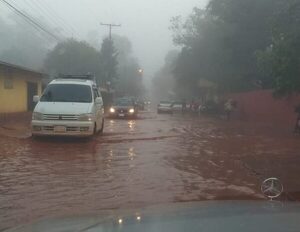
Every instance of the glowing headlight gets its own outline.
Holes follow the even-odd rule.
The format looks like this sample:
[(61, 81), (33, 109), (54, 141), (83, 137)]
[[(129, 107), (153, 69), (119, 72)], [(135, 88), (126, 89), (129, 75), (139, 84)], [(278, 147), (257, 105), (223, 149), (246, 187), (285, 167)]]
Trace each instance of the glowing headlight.
[(115, 109), (114, 108), (110, 108), (110, 113), (115, 113)]
[(93, 119), (93, 114), (83, 114), (79, 116), (78, 119), (80, 121), (92, 121)]
[(134, 109), (130, 109), (129, 112), (130, 113), (134, 113), (136, 111)]
[(43, 114), (38, 112), (33, 112), (32, 116), (32, 120), (43, 120)]

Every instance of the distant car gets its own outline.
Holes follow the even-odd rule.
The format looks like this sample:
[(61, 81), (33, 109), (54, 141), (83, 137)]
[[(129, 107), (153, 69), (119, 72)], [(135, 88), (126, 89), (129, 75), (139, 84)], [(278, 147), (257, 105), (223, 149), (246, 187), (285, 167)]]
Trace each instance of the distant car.
[(172, 109), (174, 113), (177, 112), (182, 112), (183, 110), (183, 103), (181, 102), (173, 102), (172, 105)]
[(116, 100), (110, 108), (109, 111), (109, 116), (115, 118), (133, 118), (137, 117), (138, 111), (138, 109), (135, 103), (132, 99), (126, 98), (120, 98)]
[(162, 101), (158, 104), (157, 108), (157, 112), (158, 114), (165, 113), (171, 114), (173, 113), (172, 102), (168, 101)]

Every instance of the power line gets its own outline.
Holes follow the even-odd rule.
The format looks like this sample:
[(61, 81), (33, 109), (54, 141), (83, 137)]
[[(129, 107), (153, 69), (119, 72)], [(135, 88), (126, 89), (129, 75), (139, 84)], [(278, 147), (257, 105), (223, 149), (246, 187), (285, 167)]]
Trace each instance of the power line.
[[(32, 3), (30, 0), (29, 1), (25, 0), (21, 3), (24, 3), (24, 5), (19, 5), (20, 2), (15, 2), (18, 0), (10, 0), (11, 5), (13, 2), (14, 4), (14, 6), (19, 9), (22, 9), (22, 12), (28, 16), (29, 17), (35, 20), (39, 25), (44, 27), (45, 28), (49, 28), (49, 26), (52, 28), (58, 28), (63, 29), (59, 26), (58, 26), (50, 20), (46, 19), (45, 16), (41, 11), (41, 9), (36, 8)], [(60, 38), (67, 37), (67, 35), (64, 30), (54, 30), (52, 33), (56, 32), (54, 33)], [(37, 18), (30, 15), (30, 12), (40, 12), (39, 17), (40, 15), (40, 19)], [(38, 30), (40, 29), (38, 28), (37, 28)]]
[[(24, 5), (33, 12), (37, 12), (41, 13), (39, 15), (46, 20), (46, 24), (48, 20), (52, 26), (58, 28), (56, 29), (60, 29), (60, 31), (56, 31), (63, 37), (70, 37), (70, 36), (79, 38), (78, 34), (75, 32), (74, 28), (58, 15), (54, 9), (50, 8), (51, 7), (45, 3), (47, 2), (41, 2), (37, 0), (24, 0), (26, 4)], [(14, 6), (18, 6), (19, 5), (15, 2)], [(11, 0), (13, 1), (17, 0)]]
[(1, 0), (1, 2), (7, 6), (9, 8), (15, 11), (15, 13), (22, 17), (26, 21), (37, 30), (40, 31), (44, 32), (44, 34), (51, 35), (49, 36), (53, 38), (57, 41), (61, 40), (56, 36), (56, 35), (52, 33), (48, 30), (46, 29), (32, 18), (29, 14), (20, 10), (15, 6), (13, 4), (9, 3), (5, 0)]
[[(36, 33), (35, 36), (37, 36), (39, 39), (44, 40), (46, 39), (47, 41), (52, 43), (53, 42), (52, 38), (49, 38), (49, 36), (44, 34), (45, 33)], [(28, 29), (32, 29), (35, 33), (35, 29), (36, 30), (40, 32), (40, 29), (38, 28), (34, 25), (30, 24), (32, 27)], [(0, 5), (3, 4), (3, 6), (7, 7), (7, 9), (11, 10), (11, 8), (10, 8), (5, 4), (3, 3), (5, 2), (0, 1)], [(20, 15), (16, 12), (12, 12), (15, 14), (18, 16)], [(26, 24), (29, 22), (25, 21)], [(17, 22), (16, 20), (15, 22)], [(25, 28), (27, 29), (29, 28)]]
[(71, 24), (67, 23), (67, 21), (62, 18), (58, 13), (45, 2), (43, 2), (43, 4), (38, 0), (34, 0), (34, 2), (36, 2), (38, 4), (47, 11), (48, 11), (49, 15), (52, 15), (57, 21), (58, 22), (61, 24), (63, 24), (65, 28), (67, 28), (68, 31), (71, 32), (72, 36), (74, 33), (78, 38), (78, 36), (75, 29), (74, 28)]
[(60, 27), (62, 29), (66, 32), (72, 35), (74, 34), (74, 31), (70, 28), (72, 27), (68, 26), (66, 22), (62, 20), (60, 20), (58, 15), (53, 12), (46, 4), (44, 1), (44, 4), (43, 4), (38, 1), (32, 0), (29, 1), (32, 3), (32, 4), (46, 15), (55, 22), (56, 26)]
[[(32, 29), (37, 31), (40, 32), (41, 32), (40, 28), (39, 28), (27, 20), (25, 20), (23, 18), (18, 12), (14, 11), (13, 13), (14, 13), (22, 19), (25, 21), (23, 22), (28, 23), (31, 27), (32, 25)], [(45, 39), (49, 42), (51, 43), (53, 42), (53, 38), (48, 36), (47, 34), (43, 33), (36, 33), (35, 35), (41, 39)], [(1, 3), (9, 9), (11, 10), (12, 9), (8, 6), (2, 1), (0, 1), (0, 5)], [(21, 8), (20, 5), (16, 4), (17, 3), (12, 0), (10, 1), (14, 2), (15, 6), (18, 6), (19, 10)], [(28, 18), (29, 16), (26, 11), (23, 11), (24, 14), (27, 14)]]
[(121, 24), (109, 24), (101, 23), (102, 26), (108, 26), (109, 28), (109, 38), (111, 41), (112, 37), (112, 28), (115, 27), (121, 27)]
[[(48, 17), (50, 19), (48, 20), (47, 20), (45, 16), (48, 15), (46, 11), (37, 5), (31, 0), (27, 1), (28, 0), (24, 0), (28, 7), (34, 12), (39, 11), (41, 13), (40, 16), (45, 19), (46, 19), (46, 24), (48, 24), (48, 22), (54, 27), (61, 29), (61, 31), (57, 31), (61, 36), (66, 37), (67, 37), (66, 30), (59, 25), (50, 17), (52, 16)], [(62, 33), (63, 31), (64, 35)], [(67, 33), (69, 33), (68, 31)]]
[(5, 0), (0, 0), (1, 1), (7, 6), (12, 9), (16, 12), (22, 17), (26, 20), (36, 28), (40, 29), (41, 30), (45, 33), (49, 35), (55, 39), (57, 41), (61, 40), (55, 35), (46, 29), (42, 26), (29, 16), (28, 16), (24, 13), (11, 4)]

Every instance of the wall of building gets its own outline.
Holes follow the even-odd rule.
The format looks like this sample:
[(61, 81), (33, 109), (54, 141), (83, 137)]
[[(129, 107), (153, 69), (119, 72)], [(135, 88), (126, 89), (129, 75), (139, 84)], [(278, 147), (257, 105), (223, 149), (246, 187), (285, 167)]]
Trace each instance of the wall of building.
[(5, 75), (7, 75), (7, 71), (3, 71), (0, 66), (0, 113), (10, 113), (27, 112), (27, 82), (32, 82), (38, 84), (38, 93), (40, 96), (42, 89), (42, 85), (41, 78), (40, 74), (24, 71), (13, 69), (10, 72), (10, 77), (13, 81), (12, 80), (13, 87), (10, 89), (6, 89), (4, 85)]
[(296, 95), (286, 98), (279, 98), (281, 99), (274, 98), (271, 90), (261, 90), (257, 91), (247, 92), (243, 93), (231, 94), (227, 97), (234, 99), (238, 103), (237, 110), (233, 115), (239, 119), (251, 121), (256, 122), (263, 122), (274, 123), (275, 125), (293, 127), (295, 123), (297, 116), (295, 112), (295, 107), (300, 104), (300, 95)]

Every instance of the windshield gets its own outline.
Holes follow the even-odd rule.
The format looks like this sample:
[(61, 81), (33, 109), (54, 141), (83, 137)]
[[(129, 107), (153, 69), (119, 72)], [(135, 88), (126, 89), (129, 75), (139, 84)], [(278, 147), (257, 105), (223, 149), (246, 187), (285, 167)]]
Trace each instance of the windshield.
[[(201, 202), (209, 204), (213, 201), (224, 210), (216, 216), (213, 209), (208, 211), (218, 230), (222, 230), (222, 217), (229, 217), (220, 201), (246, 202), (272, 199), (271, 207), (277, 208), (277, 201), (300, 200), (300, 0), (0, 0), (0, 232), (5, 229), (49, 218), (61, 218), (63, 222), (70, 215), (103, 215), (112, 218), (119, 232), (131, 222), (150, 222), (143, 216), (143, 209), (152, 206), (176, 208), (179, 204), (197, 206)], [(272, 179), (261, 187), (262, 182), (270, 177), (281, 181), (283, 188)], [(249, 212), (260, 218), (260, 208)], [(129, 208), (135, 212), (129, 215), (120, 212)], [(62, 231), (85, 231), (81, 227)], [(257, 231), (264, 230), (257, 222)]]
[(158, 104), (163, 105), (171, 105), (173, 103), (166, 101), (162, 101)]
[(40, 100), (42, 102), (71, 102), (84, 103), (88, 103), (92, 102), (92, 95), (90, 86), (85, 85), (69, 84), (52, 84), (48, 86)]
[(175, 102), (171, 104), (178, 106), (182, 106), (183, 103), (179, 102)]
[(134, 105), (132, 100), (128, 99), (117, 99), (114, 103), (115, 106), (132, 106)]

